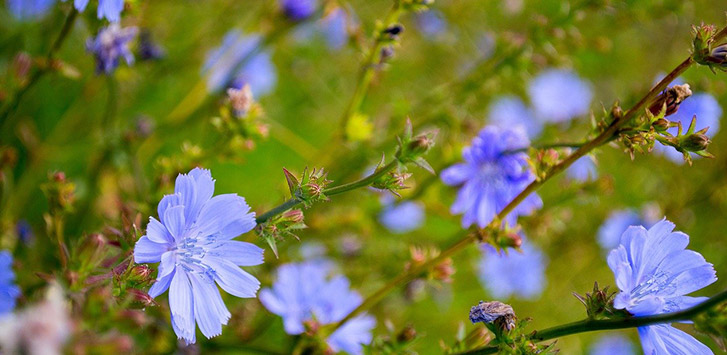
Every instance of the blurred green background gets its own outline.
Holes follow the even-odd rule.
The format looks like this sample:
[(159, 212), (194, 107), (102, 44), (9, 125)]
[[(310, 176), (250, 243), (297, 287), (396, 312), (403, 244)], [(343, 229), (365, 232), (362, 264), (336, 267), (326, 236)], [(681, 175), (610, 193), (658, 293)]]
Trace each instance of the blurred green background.
[[(217, 193), (238, 192), (260, 214), (288, 198), (282, 167), (300, 173), (304, 168), (325, 165), (335, 183), (355, 180), (386, 153), (390, 157), (395, 149), (395, 135), (402, 131), (407, 116), (421, 129), (438, 128), (437, 144), (427, 157), (436, 169), (458, 159), (460, 150), (486, 123), (487, 105), (500, 94), (525, 96), (527, 82), (545, 67), (571, 68), (594, 85), (593, 111), (597, 117), (617, 99), (627, 108), (645, 94), (658, 74), (669, 71), (689, 55), (692, 23), (725, 24), (724, 4), (709, 0), (613, 1), (436, 1), (432, 8), (442, 12), (448, 23), (447, 33), (433, 41), (418, 31), (412, 14), (403, 17), (404, 33), (393, 57), (374, 80), (361, 110), (375, 124), (372, 139), (342, 147), (328, 145), (352, 94), (374, 24), (392, 4), (388, 0), (339, 2), (354, 13), (360, 25), (357, 40), (340, 50), (329, 50), (320, 38), (300, 41), (291, 30), (268, 45), (279, 76), (274, 92), (259, 99), (271, 132), (252, 149), (219, 156), (212, 150), (200, 163), (217, 179)], [(63, 171), (76, 186), (77, 211), (69, 217), (67, 232), (70, 239), (120, 224), (120, 205), (141, 213), (144, 220), (155, 213), (158, 199), (173, 188), (159, 181), (166, 172), (159, 159), (184, 157), (182, 146), (187, 141), (204, 151), (213, 149), (221, 136), (209, 122), (217, 113), (224, 96), (213, 93), (184, 122), (170, 122), (169, 115), (201, 80), (200, 68), (208, 51), (216, 47), (229, 29), (268, 33), (282, 24), (276, 3), (264, 1), (137, 1), (129, 4), (121, 23), (147, 29), (167, 53), (163, 60), (119, 67), (112, 79), (94, 74), (94, 58), (85, 51), (85, 42), (100, 26), (92, 11), (85, 12), (57, 57), (78, 70), (78, 78), (48, 74), (25, 96), (14, 115), (14, 126), (2, 131), (2, 146), (17, 151), (17, 164), (3, 167), (10, 180), (2, 194), (3, 247), (16, 247), (12, 232), (18, 219), (27, 219), (37, 237), (36, 248), (45, 247), (43, 213), (49, 208), (40, 187), (51, 171)], [(611, 210), (653, 205), (691, 237), (690, 248), (703, 254), (722, 277), (727, 269), (727, 169), (727, 146), (720, 131), (709, 149), (717, 157), (679, 166), (659, 155), (637, 155), (633, 161), (617, 147), (605, 146), (597, 152), (599, 180), (581, 185), (557, 176), (539, 191), (545, 207), (533, 216), (521, 219), (525, 234), (548, 254), (547, 285), (539, 300), (509, 300), (519, 317), (533, 317), (531, 330), (582, 319), (586, 312), (571, 292), (589, 292), (593, 284), (614, 285), (613, 278), (594, 236)], [(289, 240), (279, 243), (280, 260), (266, 249), (266, 263), (251, 270), (268, 287), (277, 264), (301, 259), (300, 248), (310, 242), (323, 244), (357, 291), (366, 296), (403, 270), (411, 245), (446, 247), (461, 237), (460, 217), (448, 213), (456, 191), (434, 180), (419, 197), (426, 207), (426, 222), (423, 228), (401, 235), (391, 234), (375, 220), (381, 208), (377, 195), (364, 189), (341, 195), (305, 211), (308, 228), (299, 234), (301, 241)], [(467, 319), (470, 306), (491, 298), (478, 281), (475, 267), (480, 254), (473, 245), (454, 257), (454, 283), (429, 287), (425, 296), (409, 300), (401, 287), (372, 310), (378, 320), (377, 335), (386, 333), (385, 321), (391, 321), (397, 329), (412, 323), (420, 336), (413, 349), (422, 354), (441, 353), (439, 342), (452, 344), (458, 324), (474, 329)], [(68, 7), (59, 5), (42, 21), (21, 24), (0, 11), (0, 91), (12, 90), (13, 58), (21, 50), (42, 57), (61, 26)], [(201, 350), (231, 351), (265, 312), (256, 300), (243, 300), (223, 295), (234, 316), (220, 338), (198, 340)], [(168, 320), (147, 326), (162, 329), (160, 335), (119, 325), (117, 331), (134, 336), (136, 352), (169, 351), (175, 342)], [(714, 75), (705, 67), (693, 67), (683, 77), (695, 91), (712, 93), (724, 108), (727, 102), (724, 74)], [(539, 142), (578, 141), (588, 133), (590, 124), (586, 116), (566, 126), (547, 127)], [(291, 341), (284, 334), (280, 318), (273, 317), (272, 323), (254, 343), (285, 352)], [(34, 272), (52, 273), (54, 263), (28, 258), (27, 267), (17, 271), (19, 284), (28, 290), (41, 284)], [(581, 334), (557, 340), (564, 354), (583, 353), (600, 334)], [(128, 143), (123, 137), (141, 116), (154, 120), (155, 129), (151, 137)], [(352, 236), (362, 244), (356, 257), (342, 257), (341, 239)], [(110, 332), (116, 325), (89, 320), (80, 327), (90, 332)], [(425, 170), (414, 168), (409, 194), (430, 178)], [(523, 51), (493, 69), (492, 58), (501, 58), (514, 43)], [(722, 279), (697, 294), (707, 296), (725, 288), (727, 283)], [(242, 238), (264, 246), (251, 232)], [(719, 351), (712, 340), (698, 335), (700, 340)], [(622, 332), (638, 343), (635, 329)], [(162, 319), (168, 311), (150, 310)], [(494, 47), (482, 49), (488, 38)], [(146, 182), (142, 190), (135, 181)]]

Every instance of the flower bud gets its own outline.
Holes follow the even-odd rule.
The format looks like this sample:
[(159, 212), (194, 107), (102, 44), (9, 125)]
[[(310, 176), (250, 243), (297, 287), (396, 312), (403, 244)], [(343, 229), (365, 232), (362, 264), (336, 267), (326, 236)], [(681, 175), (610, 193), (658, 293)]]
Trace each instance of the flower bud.
[(383, 33), (389, 37), (391, 39), (395, 39), (404, 31), (404, 27), (400, 24), (395, 24), (390, 26), (383, 30)]
[(251, 88), (249, 84), (246, 84), (240, 89), (231, 88), (227, 90), (227, 94), (231, 105), (235, 112), (235, 115), (239, 117), (243, 116), (247, 113), (251, 106), (253, 102), (253, 98)]
[(283, 220), (294, 224), (303, 222), (304, 218), (303, 212), (299, 209), (295, 209), (284, 212), (282, 215)]
[(412, 325), (407, 325), (397, 336), (397, 341), (401, 343), (404, 343), (409, 342), (415, 339), (417, 335), (416, 331)]
[(515, 326), (516, 317), (514, 311), (511, 306), (497, 301), (486, 302), (480, 301), (478, 305), (472, 307), (469, 316), (472, 323), (482, 322), (486, 324), (492, 324), (500, 331), (511, 331)]
[(685, 150), (695, 152), (706, 150), (711, 141), (706, 135), (699, 133), (689, 135), (685, 136), (681, 143), (681, 147)]
[(131, 288), (133, 289), (128, 289), (128, 293), (132, 296), (133, 300), (140, 303), (144, 306), (149, 306), (156, 305), (156, 303), (152, 297), (147, 293), (143, 291), (136, 289)]
[(664, 117), (674, 114), (677, 110), (682, 101), (692, 95), (692, 93), (688, 84), (681, 85), (676, 85), (668, 88), (656, 98), (649, 108), (650, 113), (655, 116), (659, 115), (664, 110)]
[(670, 124), (668, 120), (661, 118), (653, 122), (652, 125), (657, 132), (665, 132), (670, 126)]
[(409, 143), (408, 147), (408, 151), (418, 156), (428, 152), (430, 148), (434, 146), (435, 143), (431, 136), (432, 135), (420, 135), (415, 138)]
[(705, 59), (709, 62), (717, 64), (727, 64), (727, 44), (723, 44), (714, 48), (713, 48), (709, 55)]

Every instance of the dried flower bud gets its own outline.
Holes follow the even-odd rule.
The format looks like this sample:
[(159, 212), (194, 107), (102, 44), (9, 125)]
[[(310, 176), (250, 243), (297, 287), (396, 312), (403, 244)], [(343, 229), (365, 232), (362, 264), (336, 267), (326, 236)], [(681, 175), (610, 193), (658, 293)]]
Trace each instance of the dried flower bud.
[(511, 306), (498, 301), (485, 302), (480, 301), (478, 305), (472, 307), (469, 316), (472, 323), (482, 322), (486, 324), (492, 324), (502, 331), (511, 331), (515, 326), (516, 317), (514, 311)]
[(404, 31), (404, 27), (400, 24), (395, 24), (390, 26), (383, 30), (383, 33), (389, 37), (391, 39), (395, 39)]
[(381, 50), (379, 64), (383, 64), (384, 63), (394, 55), (394, 49), (390, 46), (384, 46)]
[(249, 84), (246, 84), (240, 89), (231, 88), (227, 90), (227, 94), (231, 105), (234, 110), (237, 116), (244, 116), (250, 108), (253, 102), (253, 98), (251, 88)]
[(407, 325), (397, 336), (397, 341), (401, 343), (409, 342), (415, 339), (417, 335), (416, 331), (412, 325)]
[(659, 115), (666, 106), (664, 117), (674, 114), (677, 110), (682, 101), (692, 95), (692, 93), (688, 84), (681, 85), (677, 85), (670, 87), (657, 97), (649, 108), (650, 113), (655, 116)]

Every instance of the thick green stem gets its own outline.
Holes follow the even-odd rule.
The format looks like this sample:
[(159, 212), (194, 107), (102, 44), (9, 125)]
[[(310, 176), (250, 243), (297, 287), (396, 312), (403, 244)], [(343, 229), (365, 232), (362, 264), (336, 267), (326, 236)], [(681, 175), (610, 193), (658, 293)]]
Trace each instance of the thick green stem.
[[(646, 109), (648, 104), (674, 80), (690, 67), (694, 62), (691, 56), (686, 59), (667, 75), (657, 84), (638, 102), (620, 117), (613, 122), (609, 127), (592, 140), (588, 141), (558, 164), (552, 167), (542, 179), (534, 181), (530, 184), (496, 215), (490, 227), (497, 228), (501, 220), (505, 217), (527, 197), (554, 176), (563, 171), (577, 160), (592, 150), (611, 141), (618, 133), (621, 127)], [(365, 299), (360, 306), (355, 309), (341, 321), (332, 325), (327, 330), (332, 333), (347, 321), (376, 304), (391, 290), (441, 262), (446, 258), (462, 250), (471, 243), (478, 241), (477, 232), (469, 232), (460, 240), (445, 250), (438, 256), (416, 267), (405, 271)], [(714, 41), (718, 41), (727, 36), (727, 26), (713, 37)]]
[[(529, 339), (538, 342), (575, 334), (594, 331), (633, 328), (657, 324), (670, 323), (680, 321), (690, 320), (702, 313), (722, 303), (727, 301), (727, 290), (726, 290), (693, 307), (677, 312), (649, 316), (620, 319), (590, 320), (588, 319), (567, 324), (561, 325), (535, 332)], [(472, 355), (479, 354), (492, 354), (497, 352), (499, 348), (490, 346), (461, 353), (462, 354)]]
[[(327, 196), (332, 196), (363, 187), (371, 185), (372, 183), (398, 166), (399, 162), (395, 159), (380, 169), (368, 176), (359, 180), (349, 183), (329, 188), (324, 190), (323, 194)], [(297, 206), (304, 202), (295, 197), (290, 198), (290, 199), (268, 211), (256, 218), (256, 223), (260, 224), (265, 222), (269, 219)]]

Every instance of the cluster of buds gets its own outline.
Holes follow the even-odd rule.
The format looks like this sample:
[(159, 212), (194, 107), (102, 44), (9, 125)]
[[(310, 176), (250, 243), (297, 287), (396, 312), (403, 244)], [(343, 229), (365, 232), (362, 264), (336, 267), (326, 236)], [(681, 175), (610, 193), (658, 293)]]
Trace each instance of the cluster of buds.
[(629, 315), (625, 310), (618, 310), (613, 307), (613, 300), (617, 292), (609, 292), (609, 288), (608, 286), (600, 290), (597, 282), (596, 282), (591, 293), (585, 293), (585, 295), (573, 294), (586, 308), (588, 318), (594, 320), (600, 319), (621, 318)]
[[(445, 283), (452, 283), (452, 275), (456, 272), (451, 258), (445, 258), (438, 263), (427, 272), (426, 278), (429, 279)], [(428, 248), (412, 246), (410, 250), (411, 257), (410, 261), (406, 264), (405, 269), (408, 270), (418, 267), (439, 256), (440, 251), (434, 247)]]
[(174, 182), (178, 174), (189, 171), (192, 168), (198, 166), (205, 156), (204, 150), (198, 145), (185, 141), (181, 147), (181, 154), (161, 157), (156, 161), (155, 166), (158, 171), (156, 175), (159, 176), (159, 184), (161, 188), (168, 187)]
[(255, 230), (259, 237), (266, 241), (273, 251), (277, 259), (278, 256), (277, 242), (287, 237), (292, 237), (299, 241), (299, 237), (295, 234), (297, 230), (306, 229), (307, 227), (304, 222), (304, 216), (302, 211), (298, 209), (293, 209), (271, 218), (265, 222), (257, 225)]
[[(391, 171), (379, 177), (371, 183), (371, 187), (382, 190), (386, 190), (398, 197), (401, 197), (398, 191), (409, 188), (404, 184), (413, 174), (402, 171)], [(374, 171), (374, 175), (384, 168), (384, 158), (382, 155), (382, 159), (376, 167)]]
[(49, 210), (51, 215), (58, 215), (72, 211), (75, 200), (75, 185), (67, 179), (64, 172), (56, 172), (49, 175), (49, 181), (45, 183), (41, 187), (47, 198), (49, 203)]
[(306, 208), (310, 207), (314, 202), (323, 201), (327, 201), (328, 199), (325, 193), (327, 187), (332, 181), (327, 179), (327, 173), (323, 168), (317, 169), (315, 168), (309, 172), (306, 166), (299, 180), (296, 176), (283, 167), (283, 170), (291, 196), (292, 197), (303, 203)]
[(250, 86), (246, 84), (242, 89), (231, 88), (227, 90), (227, 97), (224, 104), (220, 109), (219, 116), (212, 118), (212, 125), (229, 140), (229, 147), (231, 151), (248, 150), (253, 149), (255, 145), (255, 140), (265, 138), (268, 136), (269, 129), (267, 125), (261, 122), (264, 112), (261, 106), (254, 101)]
[(558, 350), (555, 347), (555, 342), (547, 344), (539, 344), (531, 340), (531, 336), (523, 334), (529, 319), (522, 320), (518, 322), (515, 314), (511, 306), (498, 301), (486, 302), (480, 301), (478, 305), (471, 307), (469, 319), (473, 324), (481, 322), (494, 334), (495, 338), (488, 343), (499, 348), (498, 354), (525, 354), (529, 355), (542, 354), (557, 354)]
[(708, 66), (713, 72), (717, 69), (724, 71), (727, 71), (727, 44), (721, 44), (715, 45), (714, 40), (714, 36), (717, 32), (717, 28), (712, 25), (705, 25), (703, 24), (699, 26), (693, 26), (694, 37), (693, 44), (693, 51), (692, 55), (694, 60), (699, 64)]
[(428, 171), (433, 174), (435, 174), (434, 170), (428, 162), (423, 157), (434, 145), (434, 139), (437, 132), (428, 132), (417, 136), (413, 136), (413, 129), (411, 120), (407, 118), (404, 134), (398, 137), (398, 147), (395, 156), (399, 162), (403, 164), (412, 163)]
[(541, 149), (536, 151), (528, 156), (532, 157), (528, 159), (528, 160), (534, 171), (536, 176), (536, 179), (541, 180), (547, 176), (551, 168), (559, 163), (559, 155), (556, 149)]
[(488, 244), (494, 247), (498, 252), (510, 248), (517, 249), (518, 251), (522, 244), (522, 238), (520, 234), (520, 226), (511, 227), (507, 224), (502, 228), (496, 227), (501, 225), (501, 223), (492, 223), (491, 225), (483, 229), (478, 229), (475, 236), (480, 242)]

